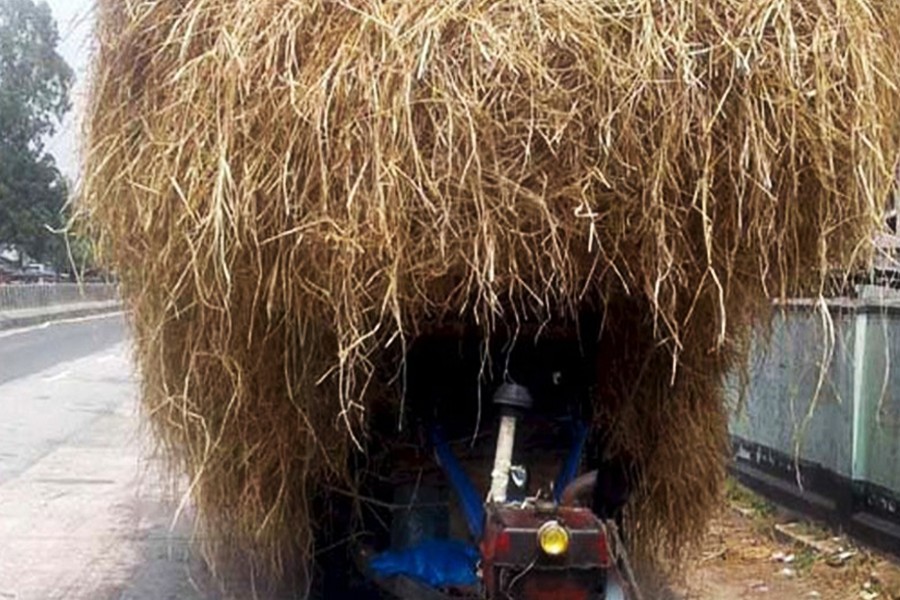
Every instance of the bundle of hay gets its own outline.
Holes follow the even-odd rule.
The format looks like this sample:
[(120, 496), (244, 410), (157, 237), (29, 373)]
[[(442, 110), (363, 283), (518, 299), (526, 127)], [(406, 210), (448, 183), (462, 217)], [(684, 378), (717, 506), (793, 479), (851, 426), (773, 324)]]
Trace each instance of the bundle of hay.
[(259, 567), (277, 575), (311, 550), (310, 510), (321, 489), (342, 477), (348, 451), (367, 446), (367, 406), (393, 392), (377, 386), (381, 356), (402, 349), (430, 324), (454, 320), (475, 323), (485, 336), (524, 321), (574, 322), (584, 310), (604, 313), (599, 412), (614, 428), (615, 447), (636, 460), (642, 477), (632, 512), (636, 543), (671, 554), (700, 532), (720, 490), (727, 437), (721, 377), (741, 356), (748, 329), (770, 297), (820, 290), (829, 272), (865, 263), (898, 159), (900, 6), (879, 0), (618, 0), (462, 1), (102, 0), (81, 207), (109, 264), (118, 271), (133, 318), (146, 412), (178, 468), (190, 476), (192, 496), (214, 548), (242, 547)]

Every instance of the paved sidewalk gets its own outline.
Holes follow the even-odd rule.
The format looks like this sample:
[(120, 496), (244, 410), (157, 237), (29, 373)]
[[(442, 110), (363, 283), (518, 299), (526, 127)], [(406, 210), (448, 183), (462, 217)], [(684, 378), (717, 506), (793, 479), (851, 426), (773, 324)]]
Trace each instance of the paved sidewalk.
[(190, 550), (192, 527), (188, 514), (176, 524), (172, 522), (180, 495), (169, 494), (160, 475), (163, 466), (141, 429), (137, 404), (138, 388), (126, 341), (114, 346), (0, 385), (0, 600), (223, 600), (208, 583), (208, 574), (198, 556)]
[(47, 322), (113, 312), (121, 310), (122, 306), (118, 300), (109, 301), (73, 303), (27, 309), (4, 310), (0, 309), (0, 331), (37, 325)]

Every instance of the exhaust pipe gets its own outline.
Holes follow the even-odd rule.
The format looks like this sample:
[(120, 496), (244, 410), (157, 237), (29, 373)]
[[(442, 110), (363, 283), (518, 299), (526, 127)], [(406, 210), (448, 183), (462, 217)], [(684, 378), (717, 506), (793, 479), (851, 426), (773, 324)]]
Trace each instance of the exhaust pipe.
[(491, 486), (487, 501), (500, 504), (506, 503), (518, 421), (533, 404), (533, 399), (525, 386), (514, 384), (502, 384), (493, 396), (493, 402), (501, 408), (501, 419), (493, 467), (491, 475)]

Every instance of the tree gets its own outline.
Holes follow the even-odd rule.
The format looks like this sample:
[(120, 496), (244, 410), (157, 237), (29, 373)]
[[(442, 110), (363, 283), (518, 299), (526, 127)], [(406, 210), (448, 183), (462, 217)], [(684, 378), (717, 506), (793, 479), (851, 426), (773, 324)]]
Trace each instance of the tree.
[(17, 245), (35, 259), (56, 262), (63, 246), (62, 237), (49, 230), (63, 226), (63, 214), (68, 188), (51, 155), (44, 151), (44, 143), (70, 108), (69, 94), (74, 74), (56, 50), (59, 38), (56, 24), (46, 3), (35, 4), (34, 0), (0, 0), (0, 242)]

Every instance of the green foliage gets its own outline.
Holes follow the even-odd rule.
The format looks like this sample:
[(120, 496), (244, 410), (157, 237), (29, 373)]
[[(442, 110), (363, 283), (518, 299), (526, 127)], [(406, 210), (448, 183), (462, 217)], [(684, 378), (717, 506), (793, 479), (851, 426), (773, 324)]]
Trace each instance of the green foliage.
[(65, 256), (65, 241), (50, 229), (60, 229), (64, 221), (63, 213), (68, 187), (56, 166), (53, 157), (44, 151), (44, 140), (54, 133), (56, 125), (70, 108), (69, 95), (73, 73), (56, 51), (59, 38), (56, 24), (46, 3), (35, 4), (32, 0), (0, 0), (0, 242), (16, 244), (37, 259), (57, 263)]

